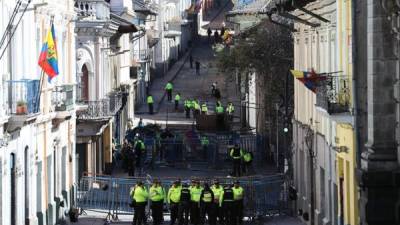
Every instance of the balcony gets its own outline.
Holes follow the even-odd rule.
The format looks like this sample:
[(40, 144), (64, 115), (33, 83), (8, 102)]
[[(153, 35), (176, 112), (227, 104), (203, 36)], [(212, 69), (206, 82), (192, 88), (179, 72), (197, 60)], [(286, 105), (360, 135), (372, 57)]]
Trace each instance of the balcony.
[(146, 31), (147, 36), (148, 44), (150, 48), (156, 45), (160, 39), (160, 32), (158, 30), (150, 29)]
[(90, 120), (98, 120), (107, 119), (113, 117), (121, 108), (123, 104), (122, 100), (123, 98), (123, 93), (119, 91), (111, 91), (106, 98), (100, 100), (92, 101), (79, 101), (79, 104), (85, 106), (81, 108), (78, 108), (77, 112), (77, 116), (79, 119)]
[(61, 85), (63, 86), (58, 86), (53, 90), (52, 97), (52, 105), (55, 106), (55, 111), (59, 112), (62, 111), (68, 111), (72, 109), (73, 109), (74, 105), (73, 97), (74, 85)]
[(8, 114), (13, 115), (24, 116), (28, 116), (36, 114), (39, 112), (39, 100), (38, 96), (39, 90), (39, 80), (21, 79), (23, 80), (13, 80), (7, 81), (8, 91), (8, 97), (7, 102), (8, 110)]
[(331, 115), (333, 114), (346, 113), (350, 112), (350, 97), (349, 76), (328, 76), (326, 80), (321, 82), (321, 83), (317, 90), (316, 97), (316, 106), (321, 108), (327, 111)]
[(123, 93), (119, 91), (114, 91), (109, 93), (109, 99), (110, 115), (114, 115), (121, 109), (123, 102), (122, 104), (122, 99)]
[(78, 119), (91, 120), (95, 120), (108, 119), (110, 116), (110, 103), (108, 98), (105, 99), (93, 101), (83, 101), (79, 103), (86, 105), (85, 109), (81, 110), (82, 111), (77, 111), (77, 115)]
[(79, 20), (106, 20), (110, 19), (110, 4), (103, 0), (76, 0), (75, 3), (75, 8)]
[(174, 38), (181, 35), (181, 27), (182, 21), (179, 19), (181, 18), (174, 18), (164, 24), (164, 37), (169, 38)]
[(148, 49), (144, 49), (142, 50), (134, 50), (133, 53), (133, 58), (138, 62), (146, 62), (150, 60), (150, 50)]

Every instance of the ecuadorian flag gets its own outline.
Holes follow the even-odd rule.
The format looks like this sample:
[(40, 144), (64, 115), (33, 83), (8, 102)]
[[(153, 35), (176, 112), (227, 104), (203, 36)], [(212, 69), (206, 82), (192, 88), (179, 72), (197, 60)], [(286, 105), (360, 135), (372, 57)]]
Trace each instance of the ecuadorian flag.
[(55, 34), (54, 26), (52, 23), (51, 29), (48, 31), (46, 39), (44, 43), (40, 54), (38, 63), (39, 65), (42, 69), (49, 77), (49, 82), (53, 78), (59, 74), (58, 67), (58, 63), (57, 50)]
[(310, 72), (305, 71), (291, 70), (290, 71), (294, 77), (304, 84), (308, 89), (315, 93), (317, 89), (319, 81), (326, 80), (326, 76), (322, 76), (318, 74), (312, 69)]

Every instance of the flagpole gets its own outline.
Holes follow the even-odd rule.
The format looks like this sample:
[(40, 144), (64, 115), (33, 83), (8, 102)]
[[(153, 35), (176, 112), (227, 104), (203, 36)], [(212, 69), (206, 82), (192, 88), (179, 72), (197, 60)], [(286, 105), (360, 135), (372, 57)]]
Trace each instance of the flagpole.
[[(42, 91), (44, 79), (44, 73), (45, 73), (43, 69), (42, 70), (39, 82), (38, 98), (37, 105), (38, 103), (37, 108), (37, 112), (39, 112), (40, 108), (40, 104)], [(50, 28), (51, 30), (54, 23), (54, 16), (51, 16), (50, 23)]]
[(42, 89), (43, 80), (44, 76), (44, 70), (42, 69), (40, 78), (39, 83), (38, 92), (37, 101), (37, 105), (35, 111), (35, 113), (39, 112), (40, 108), (40, 104)]

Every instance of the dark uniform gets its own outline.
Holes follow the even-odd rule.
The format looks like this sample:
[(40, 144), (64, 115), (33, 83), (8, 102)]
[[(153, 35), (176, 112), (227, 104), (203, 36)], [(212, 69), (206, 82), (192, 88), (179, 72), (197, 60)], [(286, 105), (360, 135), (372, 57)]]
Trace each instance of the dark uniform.
[(188, 225), (189, 221), (190, 207), (190, 200), (191, 196), (190, 195), (190, 191), (187, 185), (185, 184), (184, 184), (181, 190), (181, 193), (179, 207), (179, 225)]
[(145, 155), (145, 151), (146, 151), (144, 142), (142, 140), (138, 139), (136, 141), (135, 139), (134, 147), (136, 158), (136, 165), (138, 168), (138, 174), (140, 175), (142, 171), (142, 157), (146, 156)]
[(240, 176), (241, 174), (241, 160), (243, 156), (243, 150), (236, 144), (234, 148), (231, 149), (230, 154), (231, 159), (232, 157), (233, 163), (233, 176)]
[(223, 212), (223, 220), (225, 223), (223, 224), (229, 225), (233, 225), (234, 219), (234, 196), (232, 188), (231, 188), (229, 184), (226, 188), (225, 186), (222, 196), (222, 198), (220, 198), (220, 204), (222, 208)]
[(205, 187), (201, 194), (200, 201), (201, 222), (201, 224), (205, 224), (205, 219), (207, 214), (209, 225), (215, 225), (216, 221), (215, 220), (215, 211), (213, 206), (214, 204), (214, 194), (212, 190), (207, 186), (209, 185), (205, 185)]

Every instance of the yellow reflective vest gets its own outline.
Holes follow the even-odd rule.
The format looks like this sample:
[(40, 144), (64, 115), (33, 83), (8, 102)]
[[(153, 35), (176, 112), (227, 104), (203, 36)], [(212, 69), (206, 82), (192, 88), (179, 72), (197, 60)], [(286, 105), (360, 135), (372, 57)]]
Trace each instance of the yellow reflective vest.
[(153, 201), (163, 201), (164, 199), (165, 194), (164, 190), (162, 186), (158, 186), (152, 185), (154, 186), (151, 186), (149, 193), (150, 191), (150, 200)]
[(135, 202), (140, 203), (146, 202), (148, 198), (148, 193), (145, 187), (136, 185), (134, 189), (132, 189), (130, 195), (133, 200), (135, 200)]
[(168, 191), (168, 194), (167, 199), (168, 203), (179, 203), (180, 201), (181, 189), (182, 188), (178, 186), (176, 187), (172, 186)]
[(242, 200), (243, 198), (244, 193), (244, 189), (243, 188), (239, 186), (240, 187), (234, 187), (232, 188), (233, 192), (233, 197), (235, 201), (238, 200)]

